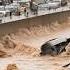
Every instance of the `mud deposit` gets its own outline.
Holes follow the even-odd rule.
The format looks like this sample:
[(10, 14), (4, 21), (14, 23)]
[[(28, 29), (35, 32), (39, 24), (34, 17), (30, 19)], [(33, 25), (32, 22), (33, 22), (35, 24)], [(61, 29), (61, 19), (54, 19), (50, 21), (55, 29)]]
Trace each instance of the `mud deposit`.
[[(29, 25), (29, 24), (22, 26), (24, 27), (20, 26), (22, 27), (20, 28), (15, 32), (3, 35), (0, 40), (0, 70), (66, 70), (70, 70), (70, 66), (69, 66), (65, 68), (61, 67), (64, 66), (66, 63), (67, 65), (70, 61), (70, 51), (68, 46), (70, 46), (70, 43), (66, 48), (66, 52), (63, 53), (57, 56), (53, 56), (55, 57), (49, 55), (47, 56), (41, 56), (39, 55), (40, 51), (40, 46), (45, 42), (51, 39), (58, 37), (66, 37), (64, 36), (70, 37), (70, 23), (69, 23), (70, 21), (68, 21), (61, 23), (57, 23), (56, 21), (55, 25), (53, 21), (53, 23), (49, 25), (50, 24), (37, 24), (33, 23)], [(15, 28), (11, 29), (14, 30), (14, 29)], [(15, 65), (12, 65), (13, 64)], [(10, 66), (12, 67), (9, 67)], [(15, 69), (14, 68), (15, 66)], [(11, 68), (13, 69), (10, 69)]]

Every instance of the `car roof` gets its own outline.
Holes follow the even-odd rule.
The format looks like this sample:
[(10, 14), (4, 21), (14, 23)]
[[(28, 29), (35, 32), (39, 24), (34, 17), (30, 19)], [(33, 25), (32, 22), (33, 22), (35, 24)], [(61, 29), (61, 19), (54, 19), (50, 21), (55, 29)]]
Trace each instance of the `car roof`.
[(55, 38), (57, 39), (53, 39), (47, 42), (50, 43), (52, 45), (56, 45), (63, 42), (64, 42), (68, 40), (65, 38)]

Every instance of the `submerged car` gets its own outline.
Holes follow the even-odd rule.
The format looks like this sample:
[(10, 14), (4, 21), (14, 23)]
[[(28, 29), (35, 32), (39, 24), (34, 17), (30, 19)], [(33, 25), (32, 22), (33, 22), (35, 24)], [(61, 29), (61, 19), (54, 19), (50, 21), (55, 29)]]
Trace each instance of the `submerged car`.
[(53, 55), (57, 55), (67, 50), (64, 48), (69, 44), (70, 40), (70, 38), (66, 39), (68, 38), (56, 38), (51, 40), (50, 40), (45, 43), (41, 46), (41, 53), (39, 54), (44, 55), (48, 54)]

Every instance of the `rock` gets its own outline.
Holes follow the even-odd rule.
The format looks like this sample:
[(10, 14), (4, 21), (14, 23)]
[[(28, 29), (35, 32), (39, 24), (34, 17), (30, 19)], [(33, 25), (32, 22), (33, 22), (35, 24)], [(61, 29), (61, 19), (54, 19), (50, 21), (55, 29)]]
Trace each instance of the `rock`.
[(7, 70), (18, 70), (18, 66), (17, 68), (16, 64), (10, 64), (7, 66)]

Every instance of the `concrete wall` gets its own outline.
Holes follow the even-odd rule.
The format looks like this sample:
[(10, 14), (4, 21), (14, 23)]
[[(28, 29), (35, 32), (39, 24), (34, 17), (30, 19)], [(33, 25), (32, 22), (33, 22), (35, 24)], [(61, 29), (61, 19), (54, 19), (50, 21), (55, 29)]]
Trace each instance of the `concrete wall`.
[(13, 33), (17, 32), (20, 28), (26, 28), (35, 27), (36, 26), (37, 27), (39, 25), (45, 26), (49, 25), (50, 27), (51, 24), (55, 24), (56, 22), (60, 24), (65, 23), (66, 23), (66, 24), (70, 22), (70, 18), (69, 20), (70, 16), (70, 11), (66, 12), (65, 12), (53, 14), (42, 16), (29, 19), (18, 21), (5, 24), (0, 24), (0, 37), (4, 35), (9, 33)]

